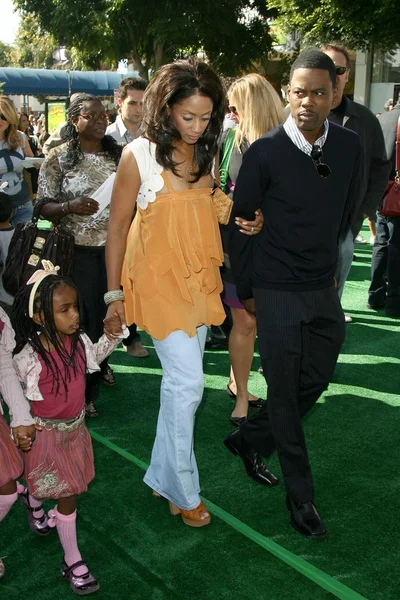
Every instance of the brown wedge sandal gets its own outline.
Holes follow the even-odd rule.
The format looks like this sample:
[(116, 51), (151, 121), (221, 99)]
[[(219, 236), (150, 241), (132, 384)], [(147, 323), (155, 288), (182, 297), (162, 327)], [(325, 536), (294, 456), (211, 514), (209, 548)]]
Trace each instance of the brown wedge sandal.
[[(191, 527), (202, 527), (210, 524), (211, 520), (211, 517), (205, 506), (202, 501), (195, 509), (189, 510), (185, 510), (180, 508), (170, 501), (168, 501), (170, 510), (170, 513), (174, 516), (181, 515), (183, 522), (187, 525)], [(161, 497), (159, 493), (153, 490), (153, 495), (157, 497)]]

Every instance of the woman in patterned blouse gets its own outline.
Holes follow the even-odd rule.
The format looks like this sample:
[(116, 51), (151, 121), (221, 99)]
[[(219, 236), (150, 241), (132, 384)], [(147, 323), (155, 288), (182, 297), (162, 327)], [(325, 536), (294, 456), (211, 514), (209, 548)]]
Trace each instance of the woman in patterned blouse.
[[(43, 206), (41, 213), (44, 218), (53, 221), (62, 221), (63, 228), (75, 236), (75, 252), (72, 278), (80, 291), (82, 324), (91, 341), (97, 341), (103, 332), (103, 320), (106, 310), (102, 299), (107, 287), (105, 260), (105, 244), (107, 235), (109, 216), (108, 206), (98, 214), (99, 203), (90, 197), (116, 170), (122, 150), (111, 136), (106, 136), (107, 116), (101, 102), (93, 95), (81, 94), (74, 97), (69, 107), (67, 123), (63, 132), (65, 143), (52, 149), (42, 166), (39, 177), (38, 200), (45, 198), (49, 201)], [(97, 416), (97, 411), (94, 404), (99, 394), (100, 377), (113, 383), (113, 374), (106, 361), (102, 365), (102, 373), (90, 375), (86, 389), (86, 412), (88, 416)]]

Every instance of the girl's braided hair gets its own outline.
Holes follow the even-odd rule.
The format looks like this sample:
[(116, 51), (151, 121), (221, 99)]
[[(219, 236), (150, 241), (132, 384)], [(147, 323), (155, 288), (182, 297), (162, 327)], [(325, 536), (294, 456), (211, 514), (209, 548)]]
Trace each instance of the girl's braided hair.
[[(84, 154), (81, 148), (79, 138), (79, 134), (76, 130), (71, 118), (79, 116), (82, 110), (83, 103), (92, 101), (101, 102), (96, 96), (90, 94), (82, 93), (72, 99), (67, 112), (67, 121), (62, 131), (62, 139), (67, 142), (66, 165), (68, 168), (72, 168), (81, 162), (84, 158)], [(108, 155), (114, 162), (117, 167), (122, 153), (122, 148), (110, 135), (105, 135), (102, 139), (103, 152)]]
[[(84, 364), (86, 369), (86, 356), (83, 343), (81, 339), (79, 330), (70, 336), (71, 342), (70, 351), (61, 341), (55, 323), (53, 309), (53, 303), (54, 291), (63, 286), (70, 286), (78, 293), (76, 286), (70, 279), (56, 275), (48, 275), (40, 284), (34, 300), (34, 314), (40, 312), (42, 317), (42, 324), (38, 325), (29, 315), (28, 310), (30, 293), (34, 284), (23, 286), (16, 295), (11, 314), (11, 322), (15, 332), (16, 344), (13, 354), (18, 354), (28, 343), (42, 359), (53, 379), (53, 393), (58, 394), (62, 384), (64, 393), (68, 396), (68, 385), (71, 380), (71, 372), (76, 377), (79, 373), (79, 365)], [(54, 347), (54, 352), (48, 352), (42, 343), (40, 333), (44, 335), (49, 343)], [(62, 366), (61, 370), (54, 357), (56, 353), (61, 360)]]

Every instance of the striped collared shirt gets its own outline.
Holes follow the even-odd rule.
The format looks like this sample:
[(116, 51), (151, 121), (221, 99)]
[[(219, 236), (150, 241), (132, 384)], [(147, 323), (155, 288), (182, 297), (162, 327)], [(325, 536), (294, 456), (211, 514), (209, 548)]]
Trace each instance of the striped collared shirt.
[[(292, 115), (289, 115), (283, 126), (286, 133), (294, 144), (303, 152), (310, 156), (311, 156), (312, 146), (305, 138), (295, 123)], [(314, 145), (318, 145), (322, 148), (326, 141), (329, 129), (329, 121), (325, 118), (324, 125), (324, 132), (322, 136), (316, 140)]]

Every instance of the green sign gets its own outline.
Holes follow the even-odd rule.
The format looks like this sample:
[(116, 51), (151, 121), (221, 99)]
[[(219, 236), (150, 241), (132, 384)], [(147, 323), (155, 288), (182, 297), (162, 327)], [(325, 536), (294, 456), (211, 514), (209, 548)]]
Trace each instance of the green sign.
[(58, 126), (66, 122), (66, 107), (64, 102), (48, 102), (48, 132), (51, 134), (56, 130)]

